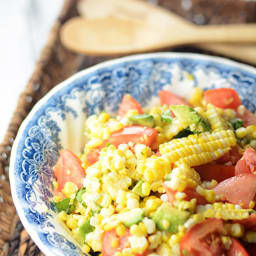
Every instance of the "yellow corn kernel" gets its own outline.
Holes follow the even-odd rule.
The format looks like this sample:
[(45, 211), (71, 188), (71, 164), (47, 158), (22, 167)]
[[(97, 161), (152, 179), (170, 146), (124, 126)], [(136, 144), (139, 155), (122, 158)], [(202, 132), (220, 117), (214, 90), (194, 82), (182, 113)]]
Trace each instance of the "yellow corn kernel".
[(83, 244), (82, 248), (82, 252), (86, 254), (90, 252), (90, 247), (88, 245), (84, 244)]
[(236, 112), (232, 109), (224, 109), (224, 115), (229, 119), (235, 118), (236, 116)]
[(236, 237), (242, 237), (244, 233), (244, 228), (241, 224), (237, 223), (233, 224), (231, 224), (230, 227), (230, 232), (229, 232), (231, 236)]
[(54, 196), (53, 199), (54, 202), (58, 202), (62, 200), (62, 197), (60, 196)]
[(249, 208), (253, 209), (255, 206), (255, 201), (250, 201), (249, 206)]
[(249, 135), (250, 134), (251, 134), (256, 131), (256, 126), (254, 125), (250, 125), (246, 127), (246, 129)]
[(62, 188), (62, 193), (67, 196), (70, 196), (76, 193), (78, 189), (77, 185), (75, 183), (71, 182), (66, 182), (63, 189)]
[(172, 255), (172, 252), (169, 246), (165, 243), (164, 243), (162, 244), (161, 244), (157, 251), (158, 254), (161, 255)]
[(157, 248), (160, 244), (162, 240), (161, 232), (158, 231), (157, 233), (152, 235), (148, 237), (149, 245), (149, 249), (153, 249)]
[(151, 187), (149, 183), (148, 182), (144, 182), (142, 185), (142, 192), (143, 196), (148, 196), (150, 193)]
[(121, 237), (126, 233), (126, 229), (124, 225), (123, 224), (119, 224), (116, 228), (116, 232), (119, 237)]
[(146, 210), (149, 211), (153, 211), (157, 209), (162, 203), (162, 200), (158, 198), (154, 199), (148, 199), (146, 202)]
[(54, 189), (57, 190), (58, 188), (58, 182), (56, 181), (54, 181), (53, 184)]
[(219, 131), (226, 130), (228, 127), (228, 123), (222, 117), (220, 113), (222, 110), (217, 108), (211, 104), (208, 104), (207, 106), (207, 110), (205, 114), (210, 124), (213, 131)]
[(203, 93), (204, 93), (202, 88), (198, 87), (194, 87), (196, 88), (193, 88), (192, 96), (189, 100), (189, 103), (194, 106), (201, 106), (202, 104), (203, 97)]
[(245, 237), (244, 236), (245, 241), (249, 242), (250, 243), (256, 243), (256, 232), (248, 231), (250, 232), (246, 232)]
[(68, 215), (67, 219), (66, 224), (69, 228), (73, 230), (74, 229), (78, 227), (78, 222), (75, 218), (74, 219), (72, 215)]
[(231, 238), (226, 236), (222, 236), (221, 239), (223, 244), (226, 250), (227, 248), (227, 251), (230, 247), (232, 243), (232, 242)]
[(110, 118), (110, 115), (108, 114), (109, 113), (103, 112), (99, 115), (99, 119), (98, 120), (103, 123), (107, 122)]
[(64, 222), (65, 221), (67, 220), (67, 213), (63, 211), (61, 211), (58, 215), (59, 219)]
[(130, 227), (130, 233), (135, 236), (146, 236), (147, 234), (147, 229), (144, 223), (140, 222), (142, 223), (137, 224), (137, 225), (135, 224)]
[(241, 139), (242, 138), (246, 136), (247, 134), (247, 129), (243, 127), (241, 127), (234, 132), (236, 132), (236, 136)]

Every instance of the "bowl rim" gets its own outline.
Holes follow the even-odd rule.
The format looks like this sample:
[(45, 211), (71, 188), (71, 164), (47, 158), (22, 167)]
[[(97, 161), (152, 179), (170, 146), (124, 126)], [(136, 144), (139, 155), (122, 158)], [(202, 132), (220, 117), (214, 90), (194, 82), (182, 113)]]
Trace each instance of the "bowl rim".
[(249, 65), (245, 64), (225, 58), (221, 57), (211, 56), (203, 54), (191, 53), (163, 52), (154, 53), (137, 54), (106, 61), (80, 71), (58, 84), (53, 88), (35, 104), (27, 116), (21, 124), (12, 147), (10, 160), (9, 171), (9, 177), (11, 189), (11, 193), (14, 204), (18, 215), (24, 227), (32, 239), (42, 252), (49, 256), (57, 256), (50, 249), (49, 247), (45, 245), (38, 235), (38, 232), (30, 224), (26, 218), (23, 209), (22, 211), (21, 203), (17, 195), (16, 186), (16, 179), (14, 173), (15, 164), (17, 152), (18, 145), (21, 137), (30, 120), (39, 109), (58, 91), (74, 81), (79, 78), (99, 69), (114, 65), (120, 63), (145, 59), (164, 58), (186, 58), (191, 59), (202, 60), (227, 65), (233, 68), (238, 68), (254, 74), (256, 75), (256, 68)]

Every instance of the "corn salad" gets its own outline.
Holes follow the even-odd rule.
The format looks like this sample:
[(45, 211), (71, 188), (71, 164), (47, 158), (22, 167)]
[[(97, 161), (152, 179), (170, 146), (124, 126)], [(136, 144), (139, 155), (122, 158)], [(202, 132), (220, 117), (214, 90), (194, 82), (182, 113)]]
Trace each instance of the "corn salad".
[[(187, 101), (167, 91), (176, 101), (167, 101), (160, 97), (161, 104), (145, 110), (129, 95), (124, 96), (117, 116), (111, 116), (105, 112), (91, 116), (86, 120), (85, 135), (88, 139), (83, 152), (78, 156), (67, 150), (63, 150), (54, 169), (56, 179), (54, 183), (55, 195), (53, 199), (59, 219), (63, 222), (80, 245), (84, 254), (98, 252), (105, 256), (118, 256), (207, 255), (198, 253), (212, 252), (211, 243), (217, 243), (218, 250), (225, 256), (238, 241), (256, 243), (256, 233), (245, 224), (254, 217), (256, 182), (251, 185), (254, 189), (250, 190), (251, 198), (242, 198), (231, 191), (233, 183), (241, 186), (237, 177), (251, 175), (249, 180), (254, 180), (255, 172), (252, 160), (248, 167), (246, 158), (248, 150), (252, 153), (256, 147), (256, 124), (244, 124), (242, 111), (245, 107), (235, 97), (226, 99), (225, 106), (219, 106), (210, 95), (210, 90), (206, 92), (199, 88), (195, 88), (192, 97)], [(196, 230), (205, 230), (205, 237), (197, 238)], [(202, 248), (192, 246), (196, 243), (202, 244)], [(212, 231), (207, 227), (213, 225)], [(241, 173), (246, 169), (247, 174)], [(240, 176), (235, 176), (239, 172)]]

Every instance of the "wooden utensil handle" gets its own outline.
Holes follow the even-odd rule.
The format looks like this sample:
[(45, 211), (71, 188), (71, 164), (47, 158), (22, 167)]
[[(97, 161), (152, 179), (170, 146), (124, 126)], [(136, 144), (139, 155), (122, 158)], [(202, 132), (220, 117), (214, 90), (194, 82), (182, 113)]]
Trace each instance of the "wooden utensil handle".
[(228, 44), (220, 44), (214, 43), (216, 44), (205, 43), (207, 44), (196, 44), (197, 47), (217, 53), (219, 53), (225, 56), (231, 57), (256, 65), (256, 44), (252, 45), (242, 44), (244, 45)]
[(239, 43), (237, 42), (244, 43), (256, 43), (256, 24), (237, 24), (235, 25), (213, 25), (194, 27), (193, 32), (194, 34), (190, 36), (195, 36), (195, 41), (196, 39), (197, 41), (196, 36), (200, 36), (200, 42), (216, 42), (214, 43), (221, 42), (232, 43), (234, 42)]

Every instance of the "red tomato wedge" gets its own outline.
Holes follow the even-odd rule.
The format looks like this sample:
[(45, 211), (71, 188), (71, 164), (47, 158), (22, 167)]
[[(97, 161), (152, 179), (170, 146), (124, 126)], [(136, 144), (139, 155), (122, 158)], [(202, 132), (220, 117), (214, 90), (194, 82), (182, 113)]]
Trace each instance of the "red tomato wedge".
[[(203, 205), (207, 204), (207, 202), (205, 198), (201, 195), (194, 190), (196, 189), (191, 188), (187, 187), (189, 188), (184, 188), (186, 189), (182, 192), (184, 193), (188, 196), (185, 197), (185, 200), (191, 201), (190, 200), (195, 198), (197, 200), (197, 204), (199, 204)], [(168, 201), (172, 203), (175, 199), (175, 195), (177, 192), (178, 191), (174, 191), (170, 188), (164, 185), (164, 187), (166, 191), (168, 197)]]
[(248, 252), (246, 250), (237, 239), (233, 238), (231, 238), (232, 242), (232, 243), (226, 255), (229, 256), (249, 256)]
[(195, 169), (199, 174), (202, 180), (210, 181), (214, 179), (215, 180), (218, 182), (220, 182), (224, 180), (234, 176), (235, 174), (235, 168), (234, 166), (220, 165), (214, 165), (209, 164), (205, 165), (199, 166), (194, 167)]
[(118, 114), (118, 116), (125, 116), (128, 111), (131, 110), (137, 110), (140, 115), (141, 113), (142, 115), (143, 111), (141, 106), (131, 95), (128, 94), (124, 95), (121, 103), (119, 107)]
[[(127, 230), (125, 235), (121, 237), (118, 236), (115, 230), (113, 230), (105, 232), (103, 240), (102, 249), (102, 256), (113, 256), (118, 252), (122, 252), (122, 250), (128, 247), (129, 247), (129, 243), (128, 239), (130, 235)], [(118, 239), (119, 239), (119, 243), (118, 247), (114, 248), (112, 246), (112, 241)], [(149, 254), (151, 252), (147, 251), (146, 251), (142, 254), (135, 254), (135, 256), (145, 256)]]
[(100, 151), (103, 147), (105, 147), (107, 143), (117, 146), (121, 144), (127, 144), (130, 142), (135, 143), (133, 144), (139, 143), (144, 144), (151, 147), (156, 140), (158, 134), (157, 130), (156, 130), (152, 128), (141, 126), (127, 126), (122, 129), (122, 130), (112, 133), (108, 140), (104, 142), (101, 146), (96, 149), (88, 154), (87, 154), (86, 158), (87, 160), (90, 165), (94, 163), (98, 160)]
[(215, 161), (218, 164), (223, 164), (229, 162), (231, 162), (234, 166), (237, 162), (242, 156), (239, 151), (238, 147), (236, 146), (234, 147), (232, 147), (230, 151), (226, 153), (221, 157)]
[(158, 133), (155, 129), (147, 127), (141, 126), (126, 126), (128, 127), (124, 127), (121, 131), (115, 132), (111, 135), (107, 142), (116, 146), (120, 145), (121, 144), (126, 144), (130, 142), (135, 143), (133, 144), (139, 143), (144, 144), (148, 146), (151, 146), (155, 141)]
[(241, 106), (241, 101), (238, 94), (234, 89), (230, 88), (218, 88), (220, 89), (215, 89), (209, 90), (204, 93), (204, 99), (206, 103), (210, 103), (217, 107), (225, 109), (226, 108), (238, 109), (237, 108), (240, 104)]
[(238, 113), (238, 117), (242, 119), (243, 121), (243, 125), (246, 127), (250, 125), (256, 125), (256, 115), (254, 114), (250, 111), (246, 109), (245, 109), (244, 113), (242, 115)]
[(256, 192), (256, 175), (252, 174), (240, 174), (242, 175), (235, 176), (225, 180), (219, 183), (214, 189), (215, 193), (219, 195), (225, 200), (231, 203), (236, 204), (240, 204), (245, 208), (249, 208), (249, 205), (250, 201), (254, 200)]
[[(120, 238), (119, 237), (114, 229), (113, 230), (106, 232), (105, 232), (103, 240), (102, 249), (102, 255), (105, 256), (111, 256), (115, 255), (116, 252), (120, 252), (125, 248), (129, 246), (129, 242), (128, 240), (129, 234), (127, 230), (126, 234), (122, 237)], [(112, 246), (112, 241), (118, 239), (119, 239), (119, 242), (119, 243), (118, 247), (114, 248)]]
[(95, 150), (90, 152), (86, 155), (86, 159), (89, 164), (90, 165), (91, 165), (98, 161), (98, 160), (100, 153), (100, 149), (95, 149)]
[(247, 252), (248, 250), (249, 255), (253, 256), (256, 255), (256, 244), (250, 243), (252, 244), (247, 244), (246, 246)]
[(169, 91), (165, 90), (159, 91), (159, 95), (161, 104), (163, 105), (165, 104), (169, 106), (174, 105), (189, 105), (186, 100), (181, 97), (178, 96)]
[(250, 215), (247, 219), (245, 219), (238, 221), (237, 222), (243, 225), (247, 230), (251, 230), (256, 231), (256, 214), (254, 214)]
[(247, 173), (252, 173), (256, 171), (256, 151), (252, 148), (250, 147), (246, 149), (242, 157), (237, 163), (235, 167), (235, 174), (237, 175)]
[(225, 251), (220, 238), (220, 235), (225, 233), (224, 226), (222, 220), (211, 218), (212, 219), (207, 219), (200, 223), (195, 225), (190, 229), (188, 231), (185, 235), (181, 240), (180, 244), (180, 248), (181, 256), (187, 256), (185, 255), (196, 256), (220, 256)]
[(75, 183), (80, 189), (82, 186), (82, 181), (85, 175), (85, 172), (81, 165), (82, 164), (80, 159), (73, 153), (70, 150), (66, 149), (60, 152), (60, 155), (58, 160), (53, 170), (58, 182), (58, 187), (57, 191), (61, 192), (62, 188), (63, 189), (66, 182), (71, 182)]

